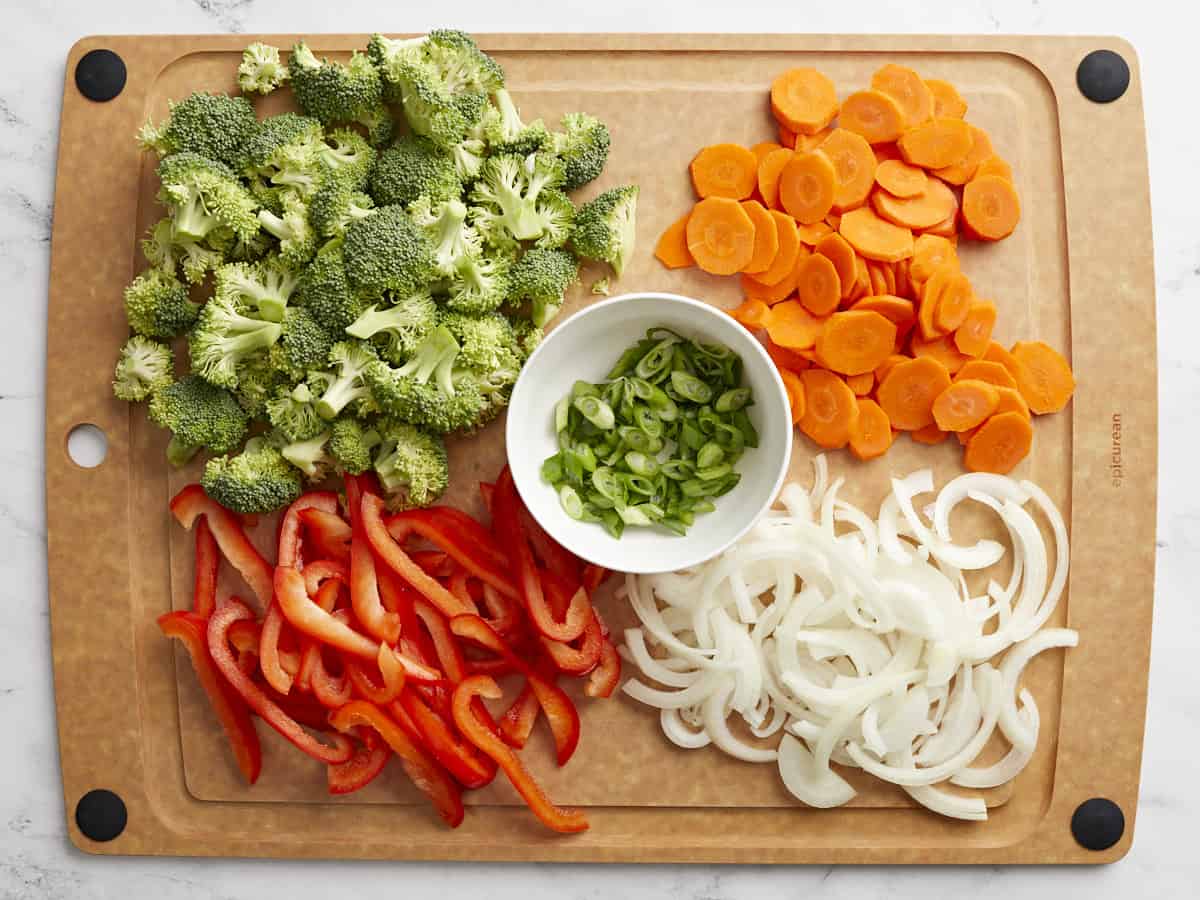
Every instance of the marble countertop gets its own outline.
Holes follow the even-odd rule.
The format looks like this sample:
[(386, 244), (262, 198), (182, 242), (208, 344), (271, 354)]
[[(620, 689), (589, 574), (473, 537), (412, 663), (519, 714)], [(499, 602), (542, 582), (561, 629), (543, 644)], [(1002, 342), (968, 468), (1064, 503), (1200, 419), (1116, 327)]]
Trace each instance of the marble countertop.
[[(483, 894), (499, 900), (552, 894), (565, 899), (614, 896), (722, 900), (820, 891), (823, 898), (970, 896), (977, 898), (1080, 896), (1182, 898), (1196, 895), (1197, 855), (1188, 846), (1188, 816), (1199, 812), (1200, 699), (1194, 665), (1200, 615), (1188, 567), (1200, 565), (1200, 472), (1187, 468), (1190, 442), (1200, 439), (1200, 360), (1193, 345), (1200, 323), (1200, 197), (1196, 185), (1200, 130), (1196, 122), (1194, 37), (1200, 14), (1195, 4), (1069, 0), (965, 0), (951, 4), (742, 2), (734, 6), (706, 2), (500, 3), (460, 2), (449, 17), (359, 0), (340, 0), (333, 7), (273, 0), (131, 0), (103, 4), (10, 0), (0, 38), (0, 277), (7, 315), (0, 355), (0, 463), (13, 475), (0, 481), (0, 715), (10, 725), (0, 747), (0, 898), (103, 898), (152, 896), (161, 900), (223, 900), (378, 896), (377, 892)], [(55, 151), (65, 55), (76, 38), (93, 33), (418, 30), (446, 24), (478, 31), (689, 31), (770, 30), (784, 31), (1120, 34), (1138, 49), (1144, 88), (1153, 200), (1159, 329), (1161, 495), (1158, 513), (1158, 575), (1149, 713), (1136, 841), (1126, 860), (1112, 866), (1081, 868), (818, 868), (401, 864), (98, 858), (77, 852), (66, 839), (57, 756), (46, 595), (43, 435), (44, 335)]]

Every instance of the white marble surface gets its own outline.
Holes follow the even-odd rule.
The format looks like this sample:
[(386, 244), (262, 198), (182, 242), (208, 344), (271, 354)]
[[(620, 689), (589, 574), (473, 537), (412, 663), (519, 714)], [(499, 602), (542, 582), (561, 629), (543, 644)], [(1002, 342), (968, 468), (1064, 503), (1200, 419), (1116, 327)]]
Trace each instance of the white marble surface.
[[(154, 897), (163, 900), (353, 897), (440, 892), (450, 895), (486, 894), (491, 898), (636, 896), (714, 900), (821, 892), (822, 897), (922, 897), (967, 894), (980, 900), (1013, 896), (1194, 897), (1200, 867), (1190, 834), (1199, 810), (1200, 699), (1194, 665), (1200, 618), (1189, 567), (1200, 566), (1200, 471), (1192, 469), (1200, 400), (1200, 356), (1194, 342), (1200, 323), (1200, 131), (1195, 90), (1197, 5), (1143, 0), (957, 0), (953, 3), (837, 2), (646, 3), (629, 0), (436, 4), (457, 11), (447, 16), (380, 2), (290, 3), (285, 0), (112, 0), (108, 3), (9, 0), (0, 31), (0, 281), (5, 319), (0, 349), (0, 464), (9, 473), (0, 482), (0, 717), (7, 725), (0, 747), (0, 898)], [(1158, 577), (1149, 718), (1136, 842), (1127, 859), (1111, 867), (1006, 869), (673, 867), (464, 866), (94, 858), (75, 851), (65, 838), (55, 732), (46, 596), (43, 436), (44, 333), (55, 147), (66, 50), (79, 36), (95, 33), (420, 30), (436, 24), (483, 30), (713, 31), (770, 29), (820, 32), (1115, 33), (1130, 39), (1140, 52), (1149, 140), (1158, 291), (1161, 448)]]

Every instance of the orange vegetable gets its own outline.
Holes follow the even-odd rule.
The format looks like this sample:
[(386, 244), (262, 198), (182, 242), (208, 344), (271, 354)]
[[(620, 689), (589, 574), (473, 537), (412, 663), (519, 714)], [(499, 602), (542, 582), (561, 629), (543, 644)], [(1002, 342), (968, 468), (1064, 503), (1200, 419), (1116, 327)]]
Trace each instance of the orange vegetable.
[(869, 311), (878, 313), (896, 324), (898, 329), (905, 330), (915, 321), (915, 312), (913, 303), (909, 300), (893, 295), (882, 294), (861, 298), (851, 309), (862, 311)]
[(839, 117), (839, 126), (860, 135), (872, 145), (886, 144), (897, 140), (904, 132), (904, 113), (897, 101), (887, 94), (876, 90), (863, 90), (851, 94), (842, 105)]
[(958, 350), (972, 357), (980, 357), (986, 352), (997, 317), (995, 304), (985, 300), (974, 300), (970, 304), (963, 321), (956, 329), (954, 339)]
[(1002, 239), (1012, 233), (1020, 219), (1020, 203), (1015, 189), (1010, 181), (998, 175), (987, 175), (970, 180), (963, 189), (962, 212), (963, 220), (969, 234), (979, 239), (992, 241)]
[(800, 423), (801, 431), (819, 446), (828, 449), (838, 449), (845, 446), (850, 439), (851, 432), (856, 426), (859, 413), (857, 398), (841, 378), (831, 372), (811, 368), (800, 373), (804, 388), (805, 410)]
[(892, 353), (874, 372), (876, 386), (880, 385), (893, 368), (898, 364), (909, 360), (909, 357), (903, 355), (898, 353)]
[(840, 224), (840, 232), (859, 254), (869, 259), (891, 262), (911, 256), (913, 251), (913, 236), (909, 229), (892, 224), (878, 217), (873, 210), (864, 207), (845, 213)]
[(885, 161), (896, 160), (903, 161), (897, 145), (894, 141), (878, 144), (872, 144), (872, 148), (877, 160), (877, 164), (882, 165)]
[(766, 329), (771, 341), (784, 348), (795, 351), (809, 350), (815, 346), (816, 342), (824, 327), (825, 319), (816, 317), (797, 301), (789, 300), (772, 307), (765, 323)]
[[(969, 279), (959, 271), (949, 278), (943, 290), (938, 294), (935, 308), (933, 313), (935, 326), (940, 333), (951, 332), (964, 324), (975, 297)], [(955, 342), (957, 349), (957, 335)]]
[(944, 237), (956, 245), (958, 234), (958, 214), (957, 207), (954, 213), (941, 222), (927, 228), (921, 230), (921, 234), (926, 234)]
[(775, 285), (765, 285), (750, 274), (742, 274), (742, 289), (747, 297), (760, 300), (770, 306), (787, 299), (795, 290), (796, 284), (796, 267)]
[(692, 266), (695, 262), (687, 245), (686, 227), (691, 214), (688, 212), (669, 226), (661, 235), (655, 249), (655, 255), (668, 269), (674, 269)]
[(837, 176), (832, 161), (823, 153), (814, 151), (795, 155), (784, 166), (779, 179), (779, 202), (783, 209), (801, 224), (810, 224), (821, 220), (831, 211), (837, 183)]
[(871, 80), (871, 87), (893, 98), (900, 107), (904, 116), (905, 127), (910, 128), (933, 118), (934, 98), (930, 89), (915, 71), (910, 68), (894, 64), (888, 64), (876, 71)]
[(921, 287), (921, 297), (917, 316), (921, 339), (930, 340), (946, 332), (937, 324), (936, 311), (941, 296), (961, 273), (956, 263), (947, 262), (936, 268)]
[(701, 269), (712, 274), (727, 275), (737, 273), (754, 257), (755, 231), (752, 220), (737, 200), (720, 197), (708, 197), (696, 203), (686, 226), (687, 243), (689, 251)]
[(908, 129), (900, 138), (898, 143), (902, 156), (906, 162), (929, 169), (945, 168), (963, 160), (971, 149), (972, 137), (969, 127), (964, 120), (952, 118), (933, 119)]
[(797, 138), (797, 134), (780, 123), (777, 127), (777, 132), (780, 145), (788, 149), (794, 149)]
[(960, 370), (971, 358), (959, 352), (953, 342), (952, 336), (947, 335), (928, 341), (922, 340), (918, 335), (914, 335), (911, 341), (911, 351), (915, 358), (931, 358), (937, 360), (946, 370), (952, 374)]
[(798, 226), (798, 233), (800, 241), (804, 244), (810, 246), (814, 246), (824, 237), (834, 231), (829, 224), (823, 220), (811, 224)]
[(936, 445), (942, 443), (948, 436), (948, 432), (941, 430), (935, 423), (910, 432), (910, 436), (915, 442), (927, 445)]
[(838, 275), (841, 288), (842, 296), (847, 295), (854, 284), (856, 279), (856, 255), (854, 249), (838, 233), (831, 233), (819, 241), (814, 248), (815, 253), (825, 256), (833, 263)]
[(738, 144), (722, 143), (703, 148), (690, 163), (690, 172), (695, 191), (700, 198), (717, 197), (741, 200), (750, 197), (757, 183), (757, 158), (750, 150)]
[(736, 308), (730, 311), (730, 315), (743, 326), (752, 331), (766, 327), (770, 310), (767, 304), (760, 300), (748, 297)]
[(914, 251), (909, 272), (911, 280), (917, 285), (923, 285), (937, 268), (948, 262), (958, 267), (958, 258), (955, 246), (944, 237), (923, 234), (917, 237), (914, 243)]
[(874, 388), (875, 380), (874, 371), (848, 376), (845, 378), (847, 384), (855, 395), (861, 398), (869, 395)]
[(911, 259), (905, 259), (892, 264), (895, 282), (892, 293), (900, 297), (910, 297), (914, 295), (914, 286), (911, 279)]
[(843, 128), (835, 128), (818, 147), (833, 163), (836, 176), (836, 183), (833, 201), (833, 209), (839, 212), (865, 204), (875, 180), (876, 160), (869, 143), (858, 134)]
[(933, 174), (948, 183), (961, 186), (976, 176), (978, 166), (985, 159), (993, 155), (994, 151), (988, 134), (981, 129), (968, 123), (969, 128), (973, 139), (971, 148), (964, 159), (957, 163), (945, 168), (935, 170)]
[(937, 426), (944, 431), (957, 432), (972, 429), (992, 415), (999, 402), (999, 394), (994, 386), (986, 382), (970, 379), (952, 382), (935, 400), (932, 411)]
[(781, 145), (773, 141), (765, 141), (754, 145), (750, 149), (759, 165), (767, 154), (775, 150), (782, 149)]
[(878, 268), (883, 276), (885, 290), (879, 293), (883, 295), (897, 295), (896, 286), (895, 263), (890, 264), (878, 264)]
[(877, 312), (853, 310), (837, 312), (830, 316), (816, 342), (815, 348), (819, 362), (832, 371), (845, 375), (855, 375), (873, 372), (892, 352), (895, 345), (896, 325)]
[(978, 359), (972, 359), (963, 366), (954, 376), (955, 381), (970, 379), (982, 381), (997, 387), (1016, 389), (1018, 384), (1011, 374), (1002, 364)]
[(757, 172), (757, 182), (759, 191), (768, 207), (775, 209), (779, 209), (779, 176), (787, 162), (795, 155), (793, 151), (787, 148), (780, 148), (769, 153), (759, 161)]
[(997, 362), (1004, 366), (1013, 375), (1015, 380), (1019, 368), (1019, 364), (1014, 356), (1000, 344), (992, 339), (981, 358), (986, 361), (990, 361)]
[(860, 396), (857, 401), (858, 413), (849, 437), (849, 448), (856, 458), (864, 461), (876, 458), (887, 452), (893, 442), (893, 432), (887, 415), (879, 405), (871, 399)]
[(805, 134), (797, 135), (796, 141), (794, 149), (797, 153), (806, 153), (818, 149), (833, 131), (832, 127), (827, 127), (811, 135)]
[(885, 191), (897, 198), (906, 198), (919, 196), (925, 192), (928, 180), (924, 170), (918, 167), (910, 165), (899, 159), (891, 159), (878, 164), (875, 173), (875, 180)]
[(774, 219), (762, 204), (753, 200), (745, 200), (740, 203), (749, 216), (754, 226), (754, 250), (750, 261), (744, 266), (743, 271), (750, 274), (765, 272), (771, 265), (779, 249), (778, 229)]
[(790, 370), (795, 373), (810, 367), (810, 361), (799, 353), (795, 351), (777, 344), (768, 337), (764, 345), (768, 354), (774, 362), (777, 368)]
[(872, 205), (881, 217), (897, 225), (915, 229), (931, 228), (953, 216), (957, 210), (957, 200), (950, 188), (938, 178), (928, 178), (926, 190), (918, 195), (906, 198), (896, 197), (884, 190), (876, 190), (872, 195)]
[(755, 277), (763, 285), (776, 285), (787, 278), (795, 269), (801, 248), (794, 220), (785, 214), (771, 209), (769, 213), (776, 225), (778, 245), (778, 250), (769, 268)]
[(964, 455), (964, 464), (968, 470), (1007, 474), (1027, 455), (1031, 447), (1033, 432), (1031, 423), (1016, 412), (1008, 412), (993, 416), (969, 439)]
[(878, 401), (894, 427), (901, 430), (914, 431), (934, 423), (933, 406), (935, 400), (951, 383), (948, 371), (937, 359), (928, 357), (902, 361), (892, 366), (879, 385), (876, 394)]
[(839, 213), (831, 212), (825, 216), (824, 221), (834, 231), (838, 231), (840, 226), (841, 216)]
[(861, 256), (856, 255), (855, 259), (856, 267), (856, 278), (855, 283), (849, 294), (843, 297), (844, 306), (851, 305), (869, 294), (871, 289), (869, 273), (867, 267), (867, 261)]
[(1064, 408), (1074, 394), (1075, 382), (1071, 368), (1063, 356), (1043, 342), (1019, 342), (1013, 345), (1011, 352), (1017, 364), (1017, 370), (1014, 374), (1020, 392), (1034, 413), (1044, 414), (1057, 412)]
[(801, 377), (797, 372), (784, 368), (778, 368), (778, 372), (787, 392), (792, 423), (793, 426), (798, 425), (805, 415), (806, 408), (804, 387)]
[(967, 111), (967, 104), (953, 85), (948, 82), (938, 79), (926, 79), (925, 82), (932, 94), (934, 102), (934, 110), (933, 114), (935, 118), (955, 118), (962, 119)]
[(837, 269), (832, 261), (825, 255), (813, 253), (800, 264), (797, 271), (796, 291), (799, 301), (808, 311), (817, 316), (827, 316), (837, 309), (842, 296), (842, 288)]
[(1011, 166), (1002, 158), (994, 154), (985, 158), (980, 162), (975, 171), (974, 177), (981, 177), (987, 175), (995, 175), (1003, 178), (1011, 182), (1013, 178)]
[[(1014, 412), (1018, 413), (1027, 420), (1031, 420), (1032, 415), (1027, 404), (1016, 388), (997, 386), (997, 392), (999, 396), (999, 401), (993, 415), (1009, 412)], [(976, 428), (957, 433), (957, 437), (960, 443), (965, 446), (981, 425)]]
[(838, 113), (838, 103), (834, 84), (828, 77), (815, 69), (802, 67), (787, 70), (776, 77), (772, 83), (770, 91), (771, 110), (778, 122), (797, 134), (814, 134), (827, 126)]
[(890, 291), (884, 271), (887, 266), (885, 264), (872, 261), (867, 264), (870, 286), (870, 295), (887, 295)]

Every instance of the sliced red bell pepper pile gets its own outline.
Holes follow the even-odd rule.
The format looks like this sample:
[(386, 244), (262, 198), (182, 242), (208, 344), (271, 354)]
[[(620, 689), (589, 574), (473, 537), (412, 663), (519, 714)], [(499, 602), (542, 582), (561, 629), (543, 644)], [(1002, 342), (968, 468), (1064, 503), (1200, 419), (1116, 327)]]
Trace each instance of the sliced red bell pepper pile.
[(203, 617), (208, 617), (216, 608), (220, 553), (218, 546), (206, 518), (202, 517), (197, 524), (195, 534), (195, 554), (194, 583), (192, 611)]
[(360, 790), (380, 775), (393, 755), (391, 749), (373, 728), (356, 728), (355, 733), (361, 742), (350, 759), (344, 763), (327, 766), (327, 780), (329, 793), (333, 795), (342, 795)]
[(171, 501), (170, 509), (177, 521), (188, 530), (199, 516), (204, 516), (207, 525), (211, 529), (223, 556), (236, 568), (255, 595), (264, 610), (269, 605), (273, 588), (273, 567), (261, 554), (249, 539), (240, 519), (207, 496), (198, 483), (182, 489)]

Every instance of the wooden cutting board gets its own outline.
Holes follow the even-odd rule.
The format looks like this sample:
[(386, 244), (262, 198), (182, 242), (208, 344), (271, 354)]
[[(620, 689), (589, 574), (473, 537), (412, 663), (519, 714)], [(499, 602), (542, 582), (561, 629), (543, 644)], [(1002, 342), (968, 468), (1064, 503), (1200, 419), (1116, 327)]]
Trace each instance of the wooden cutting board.
[[(613, 131), (613, 152), (602, 179), (580, 192), (581, 200), (615, 183), (639, 183), (639, 251), (617, 289), (677, 291), (729, 308), (741, 300), (736, 279), (716, 279), (694, 269), (668, 272), (649, 256), (655, 238), (691, 201), (686, 166), (697, 147), (724, 140), (751, 144), (774, 137), (765, 97), (772, 76), (792, 65), (817, 66), (848, 93), (885, 62), (897, 61), (956, 84), (1014, 172), (1024, 209), (1018, 232), (1000, 245), (963, 247), (964, 270), (1000, 310), (999, 340), (1031, 338), (1068, 349), (1080, 387), (1066, 413), (1039, 419), (1033, 453), (1016, 473), (1041, 483), (1070, 520), (1074, 556), (1069, 592), (1056, 621), (1080, 630), (1080, 648), (1035, 660), (1026, 677), (1043, 713), (1042, 738), (1035, 759), (1013, 787), (991, 791), (988, 823), (947, 822), (914, 807), (897, 790), (863, 779), (853, 806), (829, 812), (802, 808), (782, 789), (774, 767), (743, 765), (712, 750), (684, 752), (663, 740), (653, 713), (619, 696), (601, 702), (579, 699), (585, 731), (577, 757), (557, 771), (543, 745), (525, 754), (556, 801), (587, 806), (592, 830), (568, 839), (543, 833), (504, 784), (477, 793), (464, 826), (446, 831), (397, 772), (350, 798), (329, 798), (322, 769), (263, 730), (265, 775), (253, 789), (241, 784), (187, 663), (157, 631), (154, 616), (188, 602), (192, 542), (165, 512), (168, 497), (199, 470), (168, 471), (164, 434), (110, 394), (112, 358), (126, 333), (120, 291), (140, 266), (137, 239), (155, 218), (153, 161), (141, 155), (131, 136), (146, 117), (162, 118), (168, 101), (197, 89), (231, 90), (240, 50), (255, 36), (84, 38), (67, 60), (53, 239), (47, 370), (47, 493), (53, 646), (64, 791), (73, 842), (101, 853), (605, 861), (1059, 863), (1112, 861), (1125, 854), (1132, 840), (1144, 718), (1153, 582), (1156, 464), (1155, 328), (1151, 237), (1140, 85), (1135, 67), (1127, 94), (1106, 106), (1085, 100), (1076, 85), (1076, 66), (1090, 50), (1109, 47), (1136, 67), (1132, 47), (1111, 39), (1065, 38), (688, 35), (496, 35), (478, 39), (503, 65), (524, 114), (551, 120), (578, 108), (603, 117)], [(851, 500), (875, 508), (892, 475), (931, 465), (940, 484), (962, 470), (957, 444), (928, 448), (901, 442), (886, 458), (863, 464), (840, 452), (829, 457)], [(452, 484), (446, 501), (475, 512), (475, 482), (494, 478), (504, 459), (501, 424), (451, 446)], [(1107, 851), (1086, 851), (1072, 837), (1071, 818), (1081, 801), (1106, 797), (1125, 812), (1125, 835)], [(116, 51), (128, 69), (127, 84), (116, 99), (98, 104), (81, 96), (73, 76), (80, 57), (97, 47)], [(116, 792), (129, 812), (126, 827), (111, 843), (88, 840), (74, 821), (80, 798), (98, 787)], [(81, 422), (99, 426), (109, 439), (107, 459), (95, 469), (80, 469), (66, 454), (66, 435)], [(365, 35), (309, 37), (317, 54), (337, 54), (365, 45)], [(801, 439), (793, 460), (793, 477), (806, 481), (813, 449)], [(607, 618), (623, 626), (631, 614), (609, 595), (599, 599)], [(594, 299), (581, 289), (567, 304), (567, 315)], [(267, 42), (290, 47), (294, 36), (265, 36)], [(277, 112), (284, 102), (272, 96), (259, 110)]]

